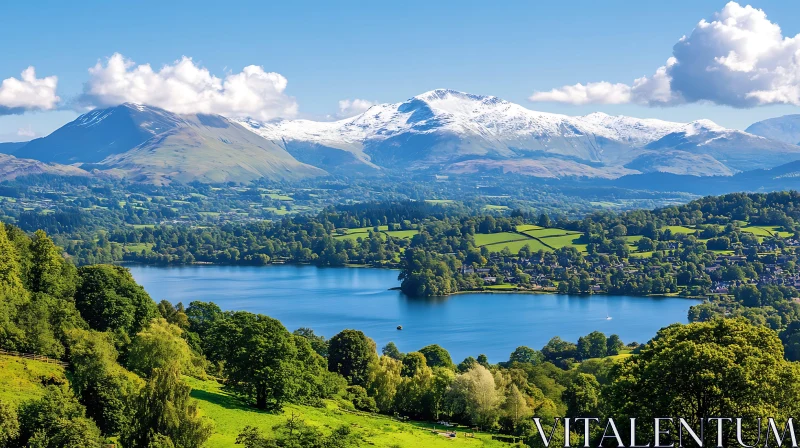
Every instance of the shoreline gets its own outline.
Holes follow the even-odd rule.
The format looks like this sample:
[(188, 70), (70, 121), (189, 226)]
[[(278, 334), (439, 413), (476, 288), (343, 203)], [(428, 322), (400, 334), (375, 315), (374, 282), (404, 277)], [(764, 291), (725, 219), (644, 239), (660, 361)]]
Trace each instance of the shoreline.
[[(395, 267), (378, 267), (361, 264), (348, 264), (341, 266), (318, 266), (311, 263), (271, 263), (263, 265), (225, 263), (200, 262), (176, 264), (157, 264), (134, 261), (120, 261), (112, 264), (122, 265), (132, 265), (161, 268), (199, 267), (203, 266), (218, 267), (253, 267), (266, 268), (276, 266), (301, 266), (315, 267), (321, 269), (331, 268), (335, 269), (344, 268), (374, 269), (385, 270), (400, 270)], [(657, 294), (640, 295), (634, 294), (613, 294), (606, 292), (602, 292), (578, 294), (561, 294), (556, 291), (536, 290), (524, 290), (516, 289), (493, 289), (457, 291), (443, 296), (431, 296), (418, 298), (442, 298), (459, 295), (468, 294), (518, 294), (539, 295), (544, 294), (574, 296), (578, 297), (582, 296), (589, 297), (593, 296), (624, 295), (633, 297), (652, 298), (677, 298), (698, 301), (706, 301), (709, 297), (690, 297), (677, 295)], [(386, 289), (401, 291), (400, 285)]]

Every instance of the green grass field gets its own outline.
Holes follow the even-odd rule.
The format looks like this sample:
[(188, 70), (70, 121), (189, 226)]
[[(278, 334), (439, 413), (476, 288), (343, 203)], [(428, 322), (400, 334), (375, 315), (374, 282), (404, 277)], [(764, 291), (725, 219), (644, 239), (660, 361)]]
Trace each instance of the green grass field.
[(204, 446), (208, 448), (227, 448), (235, 446), (235, 439), (244, 427), (249, 425), (257, 427), (265, 434), (271, 433), (273, 426), (284, 421), (292, 413), (299, 416), (309, 424), (317, 426), (323, 431), (328, 432), (341, 425), (347, 425), (363, 439), (358, 446), (397, 447), (409, 448), (420, 447), (437, 448), (455, 446), (462, 447), (495, 447), (508, 446), (496, 441), (492, 441), (489, 435), (479, 434), (473, 439), (459, 437), (451, 439), (436, 435), (425, 429), (430, 425), (418, 423), (405, 423), (383, 416), (346, 412), (329, 400), (323, 408), (292, 405), (285, 406), (282, 414), (274, 414), (258, 411), (242, 405), (239, 401), (225, 393), (216, 381), (203, 381), (192, 378), (184, 378), (193, 387), (192, 396), (198, 400), (201, 412), (216, 423), (215, 433)]
[(567, 246), (573, 246), (579, 251), (584, 253), (587, 252), (587, 244), (583, 243), (583, 235), (581, 234), (571, 233), (573, 234), (546, 237), (541, 239), (542, 242), (556, 249)]
[(568, 235), (581, 235), (581, 233), (558, 228), (540, 228), (542, 229), (537, 229), (525, 231), (524, 233), (530, 236), (538, 238), (542, 238), (555, 236)]
[(519, 232), (526, 232), (526, 231), (542, 229), (542, 227), (535, 225), (531, 225), (526, 224), (522, 225), (518, 225), (515, 229)]
[(476, 233), (474, 236), (476, 246), (483, 246), (503, 242), (507, 242), (521, 240), (527, 240), (526, 236), (515, 233), (509, 232), (499, 232), (501, 233), (484, 234), (480, 234)]
[(668, 229), (674, 234), (680, 233), (687, 234), (692, 234), (696, 232), (697, 231), (696, 229), (684, 226), (665, 226), (660, 229), (664, 231)]
[(18, 404), (24, 401), (39, 398), (44, 395), (43, 381), (51, 378), (61, 382), (66, 382), (64, 369), (58, 365), (9, 356), (0, 356), (0, 400), (11, 403)]
[(781, 236), (779, 237), (786, 238), (791, 237), (793, 234), (790, 232), (782, 231), (780, 226), (765, 226), (749, 225), (741, 228), (742, 231), (748, 232), (760, 237)]
[(523, 246), (528, 245), (533, 253), (541, 250), (548, 251), (552, 250), (535, 239), (530, 238), (514, 241), (497, 243), (484, 246), (491, 252), (499, 252), (503, 250), (503, 248), (508, 247), (512, 254), (516, 255)]
[(418, 234), (420, 232), (417, 230), (399, 230), (395, 231), (385, 231), (384, 233), (392, 237), (397, 238), (412, 238), (413, 236)]

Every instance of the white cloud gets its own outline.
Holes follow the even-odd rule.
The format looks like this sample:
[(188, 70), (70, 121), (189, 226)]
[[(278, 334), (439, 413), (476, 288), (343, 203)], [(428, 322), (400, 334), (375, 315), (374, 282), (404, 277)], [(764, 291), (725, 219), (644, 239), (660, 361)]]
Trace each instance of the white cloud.
[[(794, 37), (784, 37), (779, 26), (769, 20), (763, 10), (730, 2), (711, 21), (701, 20), (689, 36), (684, 36), (673, 46), (673, 56), (651, 76), (638, 78), (631, 85), (604, 82), (562, 87), (546, 92), (536, 92), (529, 98), (533, 101), (552, 101), (577, 104), (596, 103), (616, 104), (628, 102), (654, 106), (698, 102), (709, 102), (737, 107), (751, 107), (769, 104), (785, 104), (800, 105), (800, 34)], [(627, 90), (631, 94), (624, 101)]]
[(23, 137), (26, 138), (32, 138), (36, 137), (36, 133), (32, 128), (30, 124), (26, 127), (18, 128), (17, 132), (17, 136)]
[(372, 101), (360, 99), (355, 99), (351, 100), (349, 99), (339, 100), (339, 111), (336, 115), (343, 118), (345, 117), (349, 117), (360, 114), (364, 112), (377, 103)]
[(30, 66), (22, 72), (20, 79), (11, 77), (4, 80), (0, 84), (0, 115), (15, 114), (33, 110), (50, 110), (55, 108), (60, 99), (56, 94), (58, 80), (56, 76), (51, 76), (37, 79), (34, 67)]
[(580, 83), (573, 85), (560, 88), (556, 88), (546, 92), (535, 92), (529, 99), (533, 101), (558, 102), (580, 105), (589, 103), (620, 104), (630, 102), (631, 94), (631, 87), (625, 84), (620, 83), (614, 84), (607, 82), (590, 82), (585, 85)]
[(238, 73), (229, 73), (222, 79), (211, 74), (208, 69), (196, 65), (191, 58), (185, 56), (171, 64), (154, 71), (149, 64), (138, 65), (116, 52), (107, 61), (105, 65), (99, 62), (89, 70), (90, 77), (79, 100), (80, 104), (91, 107), (106, 107), (128, 102), (145, 104), (163, 108), (176, 113), (205, 113), (236, 117), (250, 117), (266, 121), (278, 117), (292, 117), (296, 115), (298, 107), (294, 99), (284, 93), (288, 82), (284, 76), (274, 72), (267, 72), (260, 66), (250, 65)]

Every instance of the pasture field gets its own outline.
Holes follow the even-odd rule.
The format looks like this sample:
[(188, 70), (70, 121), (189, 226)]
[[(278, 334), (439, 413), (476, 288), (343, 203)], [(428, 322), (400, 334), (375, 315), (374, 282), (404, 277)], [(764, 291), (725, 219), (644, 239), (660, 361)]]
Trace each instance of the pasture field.
[(741, 228), (742, 231), (748, 232), (753, 234), (759, 237), (779, 236), (783, 238), (791, 237), (793, 234), (790, 232), (782, 231), (780, 226), (765, 226), (749, 225)]
[(513, 255), (515, 255), (527, 244), (532, 252), (536, 252), (540, 250), (548, 251), (552, 250), (535, 239), (529, 238), (514, 241), (504, 242), (486, 245), (485, 247), (491, 252), (500, 252), (507, 246)]
[(664, 231), (668, 229), (674, 234), (682, 233), (685, 234), (692, 234), (696, 232), (697, 230), (693, 228), (684, 226), (665, 226), (660, 229)]
[(587, 244), (583, 243), (583, 235), (573, 233), (567, 235), (553, 236), (541, 238), (542, 242), (556, 249), (567, 246), (575, 247), (579, 251), (585, 253), (587, 252)]
[(521, 240), (527, 240), (526, 236), (511, 232), (499, 232), (501, 233), (482, 234), (476, 233), (474, 236), (476, 246), (483, 246), (497, 243), (514, 241)]
[(544, 228), (537, 225), (522, 224), (524, 225), (520, 225), (516, 226), (516, 231), (525, 233), (524, 232), (532, 230), (537, 230), (542, 229)]
[(388, 231), (382, 232), (392, 237), (397, 238), (412, 238), (413, 236), (418, 234), (420, 232), (417, 230), (412, 230), (406, 230)]
[(569, 235), (581, 235), (581, 232), (576, 232), (558, 228), (540, 228), (542, 229), (529, 230), (523, 233), (527, 235), (537, 238), (543, 238), (556, 236)]
[(233, 447), (237, 436), (245, 426), (254, 426), (260, 429), (264, 435), (270, 434), (274, 425), (284, 422), (292, 413), (327, 433), (341, 425), (347, 425), (362, 438), (359, 446), (392, 447), (400, 447), (404, 448), (423, 447), (439, 448), (448, 447), (497, 447), (508, 446), (500, 442), (492, 441), (488, 434), (477, 434), (475, 438), (463, 438), (463, 428), (459, 432), (461, 437), (451, 439), (436, 435), (427, 430), (431, 425), (401, 422), (388, 417), (371, 414), (350, 412), (340, 408), (334, 401), (326, 401), (324, 407), (286, 405), (280, 414), (263, 412), (247, 407), (224, 391), (216, 381), (203, 381), (188, 377), (184, 379), (193, 387), (192, 397), (198, 400), (200, 411), (215, 422), (215, 432), (204, 446), (208, 448), (223, 448)]

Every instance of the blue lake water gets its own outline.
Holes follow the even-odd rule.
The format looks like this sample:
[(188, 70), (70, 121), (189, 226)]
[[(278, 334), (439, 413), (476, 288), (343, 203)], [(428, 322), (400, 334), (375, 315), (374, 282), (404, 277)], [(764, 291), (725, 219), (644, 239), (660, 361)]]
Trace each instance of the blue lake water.
[[(461, 294), (445, 298), (413, 299), (389, 288), (399, 286), (397, 271), (361, 268), (318, 268), (311, 266), (273, 266), (263, 267), (217, 266), (157, 267), (133, 265), (129, 267), (134, 277), (156, 301), (165, 300), (186, 305), (195, 300), (216, 302), (223, 310), (243, 310), (267, 315), (280, 320), (291, 332), (299, 327), (311, 327), (316, 333), (329, 337), (346, 328), (362, 330), (381, 347), (392, 340), (403, 353), (416, 350), (435, 342), (449, 351), (455, 362), (483, 353), (493, 362), (505, 361), (516, 346), (525, 345), (539, 350), (553, 335), (575, 342), (577, 338), (595, 330), (618, 335), (626, 342), (646, 342), (662, 327), (678, 322), (686, 323), (688, 308), (698, 302), (677, 298), (653, 298), (597, 295), (591, 296), (573, 296), (550, 294)], [(395, 328), (402, 324), (402, 332)]]

